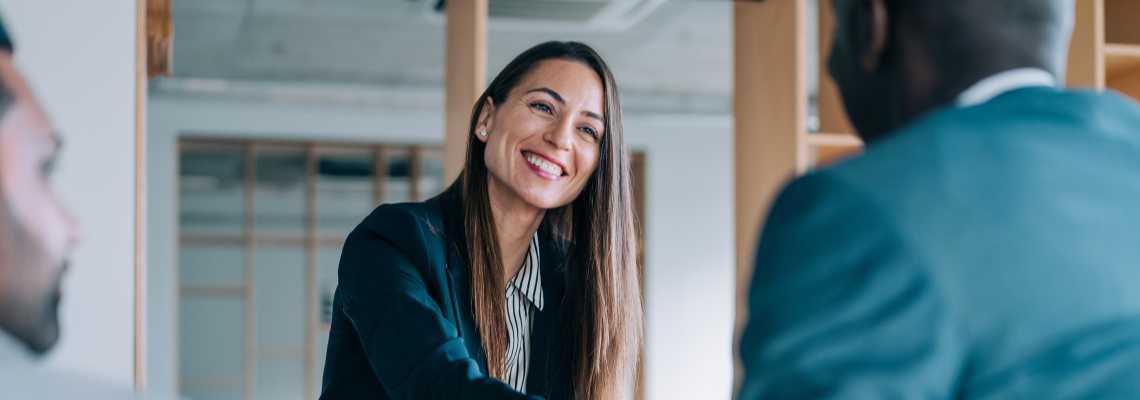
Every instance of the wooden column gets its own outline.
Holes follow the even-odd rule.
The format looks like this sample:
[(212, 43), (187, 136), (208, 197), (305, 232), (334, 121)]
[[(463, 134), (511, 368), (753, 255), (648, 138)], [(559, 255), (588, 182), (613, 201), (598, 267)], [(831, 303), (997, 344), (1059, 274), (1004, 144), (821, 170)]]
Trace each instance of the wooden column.
[(257, 147), (252, 141), (245, 144), (245, 155), (243, 221), (243, 282), (242, 286), (243, 306), (243, 366), (242, 387), (244, 400), (256, 400), (257, 349), (256, 330), (256, 252), (257, 248), (256, 221), (256, 204), (255, 200), (257, 179)]
[[(806, 0), (767, 0), (763, 2), (735, 2), (734, 7), (734, 102), (735, 136), (734, 141), (737, 284), (736, 291), (736, 339), (733, 346), (738, 349), (740, 336), (747, 318), (747, 298), (759, 233), (769, 207), (775, 196), (796, 172), (800, 137), (806, 134), (807, 96), (805, 69), (806, 32), (805, 28)], [(736, 357), (736, 388), (740, 385), (742, 374), (740, 359)]]
[(317, 380), (316, 372), (324, 366), (316, 366), (316, 342), (319, 331), (324, 328), (320, 325), (320, 311), (317, 263), (319, 249), (317, 240), (318, 232), (318, 188), (320, 152), (316, 145), (309, 142), (305, 147), (306, 166), (304, 190), (305, 203), (304, 220), (305, 227), (304, 236), (304, 298), (303, 315), (305, 332), (303, 337), (304, 393), (306, 398), (320, 398), (320, 384)]
[(1076, 0), (1076, 18), (1070, 48), (1066, 83), (1070, 86), (1094, 87), (1102, 91), (1106, 85), (1104, 47), (1105, 39), (1104, 0)]
[(373, 172), (373, 207), (377, 207), (384, 203), (385, 186), (388, 176), (388, 161), (386, 155), (386, 148), (382, 145), (375, 145), (372, 150), (373, 154), (373, 161), (374, 165)]
[(146, 135), (147, 120), (146, 116), (148, 69), (148, 36), (147, 32), (148, 8), (147, 0), (136, 0), (136, 49), (135, 72), (135, 176), (134, 273), (135, 277), (134, 316), (134, 384), (137, 392), (144, 393), (146, 388), (146, 283), (146, 260), (147, 256), (146, 225), (147, 220), (146, 193), (146, 150), (147, 146)]
[(449, 185), (461, 172), (465, 158), (467, 137), (472, 109), (475, 101), (485, 88), (486, 64), (486, 44), (487, 0), (453, 0), (446, 3), (447, 22), (446, 33), (446, 74), (445, 78), (446, 96), (446, 128), (444, 146), (444, 186)]

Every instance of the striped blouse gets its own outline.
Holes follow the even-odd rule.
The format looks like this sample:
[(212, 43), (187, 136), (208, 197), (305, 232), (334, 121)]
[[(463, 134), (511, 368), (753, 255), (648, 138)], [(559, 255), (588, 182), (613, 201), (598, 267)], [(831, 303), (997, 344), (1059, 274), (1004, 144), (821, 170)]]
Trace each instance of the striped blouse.
[(540, 270), (540, 258), (537, 232), (532, 239), (525, 259), (519, 271), (506, 288), (505, 310), (509, 341), (505, 361), (505, 382), (517, 391), (525, 393), (530, 357), (530, 340), (534, 314), (542, 309), (544, 304)]

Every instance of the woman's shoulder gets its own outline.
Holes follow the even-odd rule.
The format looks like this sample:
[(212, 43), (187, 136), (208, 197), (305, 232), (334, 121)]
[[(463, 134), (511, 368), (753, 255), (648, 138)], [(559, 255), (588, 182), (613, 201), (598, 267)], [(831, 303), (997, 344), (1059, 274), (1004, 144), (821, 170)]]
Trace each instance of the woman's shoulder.
[(423, 202), (397, 203), (382, 204), (376, 208), (361, 222), (353, 233), (362, 230), (380, 232), (394, 229), (405, 233), (410, 229), (430, 231), (435, 230), (442, 230), (442, 211), (438, 200), (433, 199)]
[(444, 256), (446, 237), (444, 233), (441, 207), (435, 198), (424, 202), (387, 204), (380, 205), (354, 229), (347, 238), (344, 251), (348, 252), (358, 248), (373, 248), (379, 241), (393, 246), (417, 263), (431, 263), (430, 260), (439, 256)]

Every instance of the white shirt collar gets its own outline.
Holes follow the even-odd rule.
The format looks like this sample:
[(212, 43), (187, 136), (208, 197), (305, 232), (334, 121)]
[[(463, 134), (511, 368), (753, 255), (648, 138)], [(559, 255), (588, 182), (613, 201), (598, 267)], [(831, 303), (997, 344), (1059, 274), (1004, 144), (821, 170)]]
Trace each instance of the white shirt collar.
[(982, 104), (1002, 94), (1015, 90), (1030, 87), (1057, 87), (1057, 79), (1050, 73), (1044, 70), (1036, 68), (1021, 68), (1005, 71), (988, 77), (976, 83), (958, 96), (957, 101), (957, 107), (964, 108)]
[(538, 238), (539, 238), (537, 231), (531, 241), (529, 246), (527, 255), (522, 266), (516, 275), (510, 282), (524, 297), (540, 311), (544, 308), (544, 298), (542, 289), (541, 272), (540, 273), (541, 265)]

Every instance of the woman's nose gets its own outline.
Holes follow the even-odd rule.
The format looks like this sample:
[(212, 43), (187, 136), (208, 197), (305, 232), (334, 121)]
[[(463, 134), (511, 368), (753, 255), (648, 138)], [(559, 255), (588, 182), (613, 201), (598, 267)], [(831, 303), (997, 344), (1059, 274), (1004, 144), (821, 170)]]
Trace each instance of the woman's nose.
[(560, 150), (569, 150), (573, 138), (574, 130), (573, 124), (568, 118), (564, 118), (554, 127), (546, 133), (545, 138), (546, 140)]

